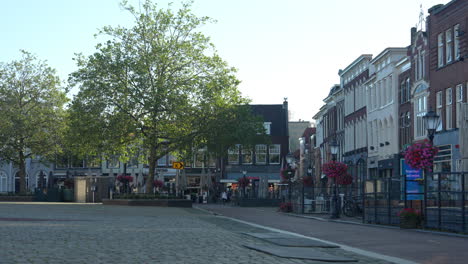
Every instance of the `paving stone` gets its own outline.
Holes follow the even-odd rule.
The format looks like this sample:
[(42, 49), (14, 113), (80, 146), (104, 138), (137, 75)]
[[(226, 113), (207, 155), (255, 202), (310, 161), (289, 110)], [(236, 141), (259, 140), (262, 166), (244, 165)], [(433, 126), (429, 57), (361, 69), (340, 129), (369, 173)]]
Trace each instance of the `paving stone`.
[(280, 246), (297, 247), (312, 247), (333, 248), (338, 248), (339, 246), (334, 245), (315, 240), (313, 240), (305, 238), (266, 238), (262, 240), (264, 240)]
[(290, 258), (305, 259), (322, 261), (333, 262), (356, 262), (359, 260), (333, 255), (319, 251), (312, 248), (295, 247), (275, 246), (268, 246), (252, 244), (246, 244), (245, 247), (256, 250), (268, 253), (277, 256), (285, 258)]
[[(278, 264), (318, 264), (323, 262), (313, 260), (284, 258), (249, 249), (242, 244), (255, 244), (261, 246), (275, 246), (268, 242), (244, 235), (239, 232), (259, 233), (266, 230), (205, 213), (193, 208), (136, 207), (68, 204), (8, 204), (0, 203), (0, 218), (4, 219), (0, 224), (0, 264), (21, 263), (138, 263), (169, 263), (173, 264), (208, 263), (224, 264), (241, 263)], [(366, 264), (388, 264), (388, 263), (336, 249), (316, 248), (325, 253), (342, 257), (355, 258)], [(41, 221), (27, 221), (31, 219), (41, 219)]]

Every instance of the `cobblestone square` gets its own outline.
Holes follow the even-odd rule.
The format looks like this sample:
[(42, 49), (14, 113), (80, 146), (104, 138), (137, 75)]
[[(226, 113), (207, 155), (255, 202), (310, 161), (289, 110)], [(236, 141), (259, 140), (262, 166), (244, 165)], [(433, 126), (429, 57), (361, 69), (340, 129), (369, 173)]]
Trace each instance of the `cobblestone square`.
[[(148, 263), (325, 263), (316, 261), (280, 258), (245, 248), (243, 243), (268, 245), (268, 243), (246, 235), (242, 232), (269, 232), (262, 229), (190, 208), (139, 207), (72, 204), (0, 203), (0, 231), (2, 235), (0, 242), (0, 263)], [(332, 254), (360, 259), (358, 263), (389, 263), (358, 255), (339, 249), (320, 249)]]

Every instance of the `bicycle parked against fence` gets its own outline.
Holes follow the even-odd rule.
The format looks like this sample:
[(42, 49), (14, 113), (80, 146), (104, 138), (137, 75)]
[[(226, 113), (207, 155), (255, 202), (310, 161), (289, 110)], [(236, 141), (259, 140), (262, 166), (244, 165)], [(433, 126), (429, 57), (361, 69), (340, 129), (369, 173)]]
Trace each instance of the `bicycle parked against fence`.
[(342, 209), (342, 211), (345, 216), (352, 217), (357, 216), (362, 214), (361, 201), (358, 197), (354, 197), (346, 196), (344, 198)]

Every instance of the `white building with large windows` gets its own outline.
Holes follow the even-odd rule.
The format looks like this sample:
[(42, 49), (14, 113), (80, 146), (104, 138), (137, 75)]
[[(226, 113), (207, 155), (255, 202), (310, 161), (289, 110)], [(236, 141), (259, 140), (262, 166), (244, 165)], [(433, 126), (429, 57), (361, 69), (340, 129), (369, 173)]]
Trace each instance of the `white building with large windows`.
[(394, 65), (407, 55), (407, 48), (387, 48), (370, 61), (370, 77), (365, 83), (367, 94), (367, 123), (368, 145), (368, 160), (369, 176), (372, 178), (397, 176), (399, 173), (399, 160), (398, 155), (399, 151), (398, 132), (399, 127), (398, 122), (399, 119), (398, 110), (399, 105), (398, 100), (398, 77), (399, 71)]
[(343, 70), (339, 70), (340, 82), (344, 92), (344, 149), (343, 160), (348, 166), (348, 171), (353, 177), (353, 187), (359, 190), (359, 193), (362, 194), (362, 182), (366, 180), (367, 170), (367, 118), (366, 107), (367, 103), (366, 96), (366, 88), (365, 83), (369, 77), (369, 64), (372, 59), (372, 55), (365, 54), (360, 56)]

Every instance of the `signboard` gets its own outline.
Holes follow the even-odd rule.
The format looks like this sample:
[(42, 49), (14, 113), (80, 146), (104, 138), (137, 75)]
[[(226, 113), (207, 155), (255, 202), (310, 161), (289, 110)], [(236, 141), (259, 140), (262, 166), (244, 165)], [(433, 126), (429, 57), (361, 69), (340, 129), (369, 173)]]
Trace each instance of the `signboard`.
[(173, 169), (177, 169), (181, 170), (184, 169), (184, 163), (182, 162), (174, 162), (172, 163), (172, 167)]
[(411, 167), (403, 160), (402, 161), (402, 166), (403, 172), (406, 178), (406, 194), (407, 200), (423, 200), (424, 187), (422, 183), (423, 183), (423, 173), (422, 169), (415, 169)]

